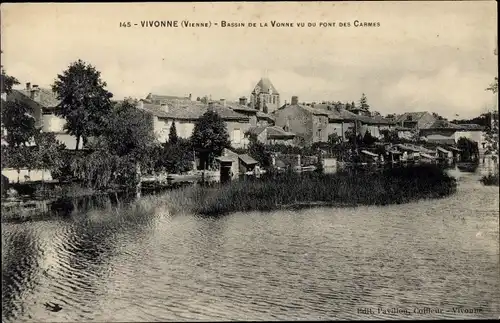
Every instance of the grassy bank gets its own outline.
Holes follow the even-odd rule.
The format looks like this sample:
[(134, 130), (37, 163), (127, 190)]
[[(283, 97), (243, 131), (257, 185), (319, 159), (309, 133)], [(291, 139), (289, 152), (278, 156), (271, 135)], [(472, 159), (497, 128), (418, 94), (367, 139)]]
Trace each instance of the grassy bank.
[(318, 205), (337, 206), (382, 205), (406, 203), (420, 199), (445, 197), (456, 191), (456, 180), (434, 165), (421, 165), (413, 167), (389, 169), (382, 172), (354, 174), (350, 173), (322, 174), (313, 173), (301, 174), (290, 173), (286, 174), (276, 174), (259, 181), (243, 181), (235, 182), (217, 189), (208, 189), (204, 192), (197, 192), (193, 200), (193, 212), (204, 215), (217, 215), (231, 212), (256, 210), (265, 211), (286, 208), (308, 207)]
[[(450, 195), (456, 190), (456, 180), (439, 167), (432, 165), (420, 165), (412, 167), (389, 169), (379, 172), (368, 172), (325, 174), (311, 172), (299, 174), (291, 172), (287, 173), (270, 173), (261, 179), (234, 181), (225, 185), (217, 185), (213, 187), (189, 186), (153, 195), (146, 195), (129, 203), (114, 202), (102, 201), (92, 201), (90, 208), (102, 208), (118, 213), (134, 211), (149, 212), (158, 207), (165, 208), (170, 214), (187, 213), (213, 216), (242, 211), (269, 211), (279, 209), (312, 207), (317, 206), (346, 206), (399, 204), (429, 198), (438, 198)], [(88, 209), (72, 198), (74, 209), (84, 212)], [(65, 204), (60, 207), (65, 210), (74, 210)], [(54, 206), (45, 208), (48, 212), (54, 213)]]

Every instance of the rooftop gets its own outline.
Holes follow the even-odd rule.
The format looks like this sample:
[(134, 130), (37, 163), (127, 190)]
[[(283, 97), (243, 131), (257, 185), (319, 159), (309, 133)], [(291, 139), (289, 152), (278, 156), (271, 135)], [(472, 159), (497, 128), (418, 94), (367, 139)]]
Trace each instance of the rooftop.
[[(60, 102), (61, 101), (57, 99), (57, 94), (52, 91), (51, 89), (43, 88), (38, 88), (39, 90), (39, 98), (37, 101), (42, 107), (47, 108), (53, 108), (58, 106)], [(14, 93), (14, 91), (19, 93), (30, 98), (31, 98), (31, 94), (29, 90), (25, 89), (21, 89), (17, 90), (12, 90)]]

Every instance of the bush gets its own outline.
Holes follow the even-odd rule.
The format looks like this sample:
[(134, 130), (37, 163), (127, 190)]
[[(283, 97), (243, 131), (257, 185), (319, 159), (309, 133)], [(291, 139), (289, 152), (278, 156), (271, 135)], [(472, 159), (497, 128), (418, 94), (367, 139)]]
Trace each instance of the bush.
[(480, 180), (483, 185), (490, 186), (499, 186), (499, 175), (498, 173), (496, 174), (490, 174), (483, 176)]

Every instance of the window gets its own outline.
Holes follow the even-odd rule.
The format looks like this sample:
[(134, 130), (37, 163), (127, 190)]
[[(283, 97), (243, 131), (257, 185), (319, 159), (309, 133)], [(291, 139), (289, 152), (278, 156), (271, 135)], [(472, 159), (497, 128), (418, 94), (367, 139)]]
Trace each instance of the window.
[(273, 104), (276, 104), (276, 98), (277, 97), (273, 96)]
[(322, 131), (320, 128), (317, 132), (318, 134), (318, 138), (321, 138)]
[(233, 132), (233, 140), (235, 144), (239, 144), (241, 141), (241, 130), (239, 129), (234, 129)]

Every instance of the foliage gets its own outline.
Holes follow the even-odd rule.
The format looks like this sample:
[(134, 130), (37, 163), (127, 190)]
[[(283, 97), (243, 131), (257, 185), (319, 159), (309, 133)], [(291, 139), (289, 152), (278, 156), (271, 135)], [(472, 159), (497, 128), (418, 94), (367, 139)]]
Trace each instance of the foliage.
[(9, 146), (16, 147), (21, 145), (25, 145), (30, 142), (38, 131), (35, 126), (35, 119), (33, 116), (33, 108), (30, 106), (20, 101), (16, 100), (14, 101), (9, 101), (2, 105), (1, 118), (2, 116), (2, 123), (6, 131), (6, 135), (5, 138)]
[(187, 140), (179, 138), (177, 142), (173, 143), (169, 141), (164, 146), (161, 155), (160, 165), (168, 172), (177, 174), (186, 172), (192, 170), (193, 166), (194, 157), (194, 153), (191, 146), (191, 143)]
[(328, 144), (333, 147), (341, 142), (342, 142), (342, 138), (336, 133), (331, 133), (333, 134), (328, 135)]
[[(75, 175), (75, 177), (81, 181), (85, 187), (96, 189), (101, 189), (109, 187), (113, 180), (119, 176), (118, 171), (120, 164), (120, 158), (103, 147), (100, 149), (94, 149), (94, 151), (85, 156), (75, 156), (72, 165), (72, 169)], [(133, 174), (130, 178), (134, 178)]]
[(384, 129), (379, 132), (383, 135), (383, 141), (386, 142), (394, 143), (398, 141), (399, 139), (398, 131), (396, 130), (395, 130)]
[(499, 176), (498, 172), (494, 174), (489, 174), (484, 176), (480, 179), (481, 183), (482, 183), (487, 186), (499, 186)]
[(362, 143), (367, 146), (371, 146), (372, 145), (376, 142), (378, 141), (378, 139), (372, 136), (370, 132), (368, 131), (367, 130), (364, 136), (363, 135), (363, 139)]
[(461, 154), (460, 152), (461, 160), (464, 161), (475, 161), (479, 159), (479, 152), (478, 143), (469, 139), (465, 137), (460, 137), (457, 142), (457, 148), (461, 149)]
[(29, 169), (33, 169), (34, 164), (33, 163), (34, 160), (33, 155), (33, 147), (22, 145), (17, 147), (2, 145), (2, 168), (11, 168), (16, 169), (19, 175), (21, 169), (25, 168)]
[(257, 161), (259, 162), (260, 166), (264, 167), (268, 167), (271, 166), (272, 162), (271, 154), (270, 153), (264, 144), (260, 142), (253, 136), (251, 136), (249, 140), (249, 143), (248, 154)]
[(362, 95), (360, 99), (359, 104), (360, 109), (362, 109), (368, 111), (370, 107), (367, 102), (367, 98), (365, 94), (366, 93), (362, 93)]
[(62, 152), (66, 149), (65, 145), (56, 140), (55, 133), (40, 133), (35, 137), (36, 149), (35, 153), (36, 155), (36, 164), (37, 168), (46, 169), (52, 169), (60, 167), (62, 163)]
[[(486, 140), (488, 143), (488, 145), (486, 153), (494, 155), (497, 159), (499, 151), (498, 152), (499, 146), (499, 134), (498, 115), (498, 111), (494, 111), (493, 113), (489, 113), (490, 117), (490, 125), (489, 129), (486, 134)], [(485, 90), (491, 91), (495, 94), (499, 93), (498, 92), (498, 77), (495, 77), (494, 82), (490, 84), (490, 86)]]
[(82, 138), (85, 144), (88, 137), (99, 135), (101, 130), (105, 128), (105, 123), (112, 106), (111, 99), (113, 95), (104, 88), (108, 85), (101, 80), (100, 72), (96, 70), (93, 66), (82, 61), (78, 60), (70, 65), (63, 73), (58, 75), (56, 80), (52, 86), (52, 90), (57, 94), (57, 98), (61, 101), (56, 112), (58, 116), (62, 117), (66, 120), (65, 129), (70, 134), (76, 136), (77, 140), (76, 151)]
[(10, 94), (14, 85), (16, 85), (20, 84), (18, 80), (15, 77), (7, 75), (6, 71), (4, 70), (3, 65), (0, 70), (1, 71), (0, 78), (0, 86), (1, 86), (0, 90), (2, 94), (5, 93)]
[(230, 147), (229, 135), (225, 123), (217, 113), (209, 109), (196, 123), (191, 138), (191, 142), (192, 146), (199, 154), (203, 169), (206, 169), (208, 165), (212, 165), (216, 156), (220, 156), (222, 153), (224, 148)]
[(148, 115), (143, 111), (136, 108), (135, 100), (126, 100), (115, 106), (109, 115), (109, 119), (107, 122), (107, 127), (103, 130), (101, 138), (106, 142), (107, 147), (111, 153), (120, 157), (125, 157), (129, 159), (140, 163), (145, 166), (150, 162), (150, 153), (156, 144), (156, 139), (154, 135)]
[(150, 120), (145, 112), (137, 109), (134, 101), (125, 100), (121, 103), (116, 105), (108, 115), (109, 119), (105, 123), (106, 127), (101, 131), (101, 135), (96, 137), (88, 146), (90, 152), (88, 155), (76, 157), (71, 167), (76, 176), (87, 187), (95, 189), (107, 188), (113, 185), (122, 185), (130, 188), (140, 182), (140, 165), (147, 169), (152, 167), (155, 160), (154, 152), (156, 147), (156, 142)]
[(172, 122), (172, 124), (169, 131), (169, 143), (174, 144), (176, 144), (178, 140), (178, 137), (176, 129), (175, 122)]

